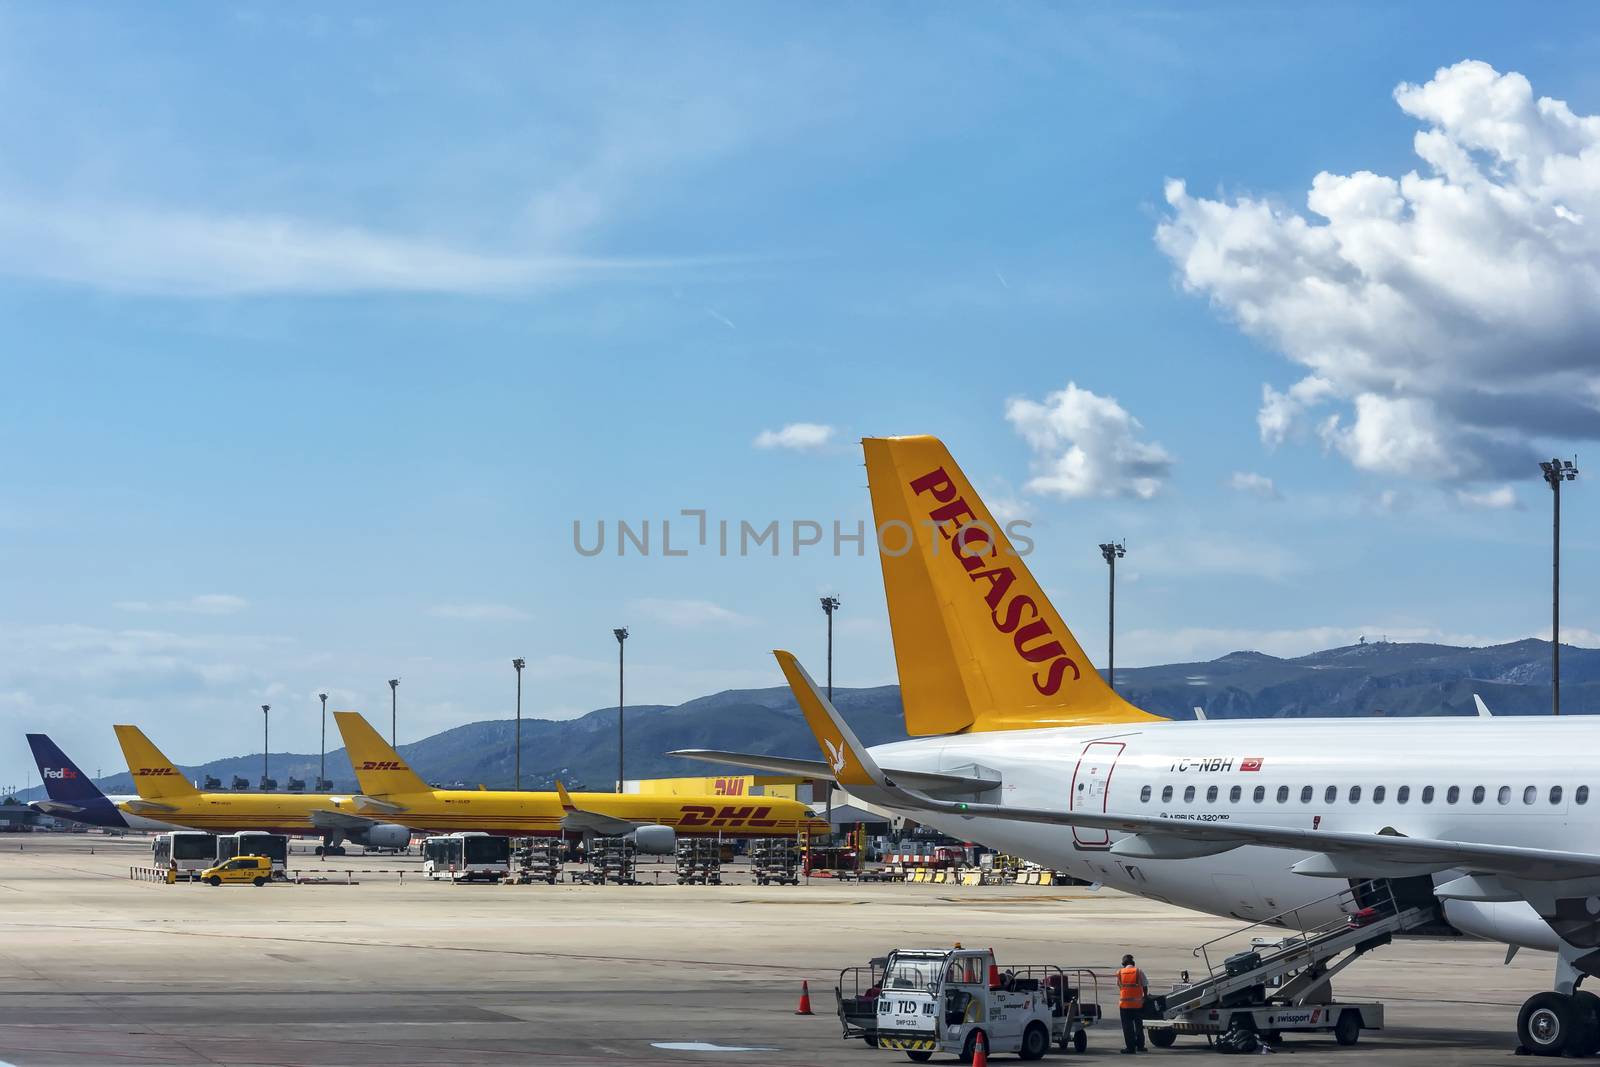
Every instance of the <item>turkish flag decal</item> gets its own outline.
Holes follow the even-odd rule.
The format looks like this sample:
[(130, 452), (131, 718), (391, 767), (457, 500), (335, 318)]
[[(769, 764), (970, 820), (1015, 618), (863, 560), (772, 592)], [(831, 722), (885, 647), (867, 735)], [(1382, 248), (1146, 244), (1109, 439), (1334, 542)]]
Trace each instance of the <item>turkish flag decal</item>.
[(1256, 757), (1249, 757), (1242, 760), (1240, 766), (1241, 771), (1246, 772), (1259, 772), (1262, 768), (1263, 762), (1262, 758)]

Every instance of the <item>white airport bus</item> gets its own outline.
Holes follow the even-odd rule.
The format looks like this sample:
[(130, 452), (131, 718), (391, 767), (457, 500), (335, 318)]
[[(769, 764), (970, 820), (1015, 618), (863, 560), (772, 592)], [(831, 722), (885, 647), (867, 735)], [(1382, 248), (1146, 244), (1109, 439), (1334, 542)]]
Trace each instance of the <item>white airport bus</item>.
[(183, 871), (197, 871), (207, 869), (215, 864), (217, 849), (217, 837), (211, 833), (200, 831), (174, 831), (161, 834), (154, 839), (152, 847), (152, 865), (160, 870), (175, 869)]
[(272, 868), (275, 872), (284, 871), (287, 866), (289, 842), (288, 836), (257, 831), (244, 831), (216, 837), (215, 861), (218, 865), (238, 856), (265, 856), (270, 859)]
[(510, 839), (481, 832), (460, 832), (449, 835), (431, 836), (424, 839), (422, 847), (424, 873), (431, 879), (447, 878), (453, 881), (470, 880), (500, 881), (510, 873)]

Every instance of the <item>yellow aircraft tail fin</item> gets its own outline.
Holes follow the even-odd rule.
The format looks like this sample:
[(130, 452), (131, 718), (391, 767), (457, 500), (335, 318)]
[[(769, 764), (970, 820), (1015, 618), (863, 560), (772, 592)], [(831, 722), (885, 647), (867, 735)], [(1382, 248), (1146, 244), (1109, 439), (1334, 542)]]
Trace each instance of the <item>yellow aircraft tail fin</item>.
[(377, 732), (360, 713), (349, 711), (334, 711), (334, 715), (362, 793), (379, 796), (391, 794), (421, 793), (430, 792), (431, 788)]
[(145, 735), (137, 726), (117, 724), (114, 728), (134, 782), (137, 793), (142, 799), (153, 800), (197, 794), (198, 790)]
[(865, 439), (863, 443), (907, 729), (913, 735), (1149, 721), (1158, 718), (1122, 700), (1101, 677), (1026, 566), (1025, 561), (939, 439), (928, 436)]

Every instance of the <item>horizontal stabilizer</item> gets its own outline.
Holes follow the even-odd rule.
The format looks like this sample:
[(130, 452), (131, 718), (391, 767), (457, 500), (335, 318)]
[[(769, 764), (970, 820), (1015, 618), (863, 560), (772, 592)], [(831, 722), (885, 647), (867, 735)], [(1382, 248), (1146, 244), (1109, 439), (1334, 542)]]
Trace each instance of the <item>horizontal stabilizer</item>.
[(37, 800), (29, 803), (29, 807), (44, 814), (53, 815), (69, 816), (86, 810), (81, 806), (61, 801), (47, 800)]
[[(666, 753), (670, 755), (773, 774), (835, 781), (835, 776), (829, 765), (823, 761), (702, 749), (685, 749)], [(1001, 782), (998, 775), (992, 778), (969, 777), (943, 773), (886, 769), (897, 781), (936, 796), (975, 795), (999, 788)]]
[(169, 813), (179, 810), (176, 806), (143, 799), (132, 799), (121, 802), (120, 807), (129, 812), (142, 815), (149, 814)]
[(351, 804), (359, 811), (385, 815), (403, 812), (407, 810), (404, 805), (382, 800), (366, 795), (351, 796)]

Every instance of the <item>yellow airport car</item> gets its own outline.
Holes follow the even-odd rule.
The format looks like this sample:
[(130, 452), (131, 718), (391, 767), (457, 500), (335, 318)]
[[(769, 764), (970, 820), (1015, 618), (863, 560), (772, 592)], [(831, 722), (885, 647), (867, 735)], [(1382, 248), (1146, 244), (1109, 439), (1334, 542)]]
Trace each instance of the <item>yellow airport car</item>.
[(235, 857), (219, 865), (204, 870), (201, 874), (201, 880), (213, 886), (248, 883), (259, 887), (265, 885), (272, 877), (272, 860), (265, 856), (248, 855)]

